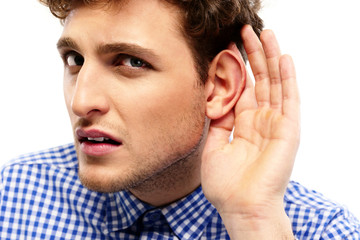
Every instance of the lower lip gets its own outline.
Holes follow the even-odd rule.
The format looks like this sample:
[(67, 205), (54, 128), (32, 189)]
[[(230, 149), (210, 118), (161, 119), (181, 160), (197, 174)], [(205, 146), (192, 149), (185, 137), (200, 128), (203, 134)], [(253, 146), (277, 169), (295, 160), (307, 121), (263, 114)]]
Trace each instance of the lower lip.
[(105, 143), (96, 143), (86, 142), (82, 142), (80, 145), (80, 147), (81, 151), (87, 155), (96, 156), (101, 156), (109, 154), (113, 152), (121, 146), (122, 145), (116, 145)]

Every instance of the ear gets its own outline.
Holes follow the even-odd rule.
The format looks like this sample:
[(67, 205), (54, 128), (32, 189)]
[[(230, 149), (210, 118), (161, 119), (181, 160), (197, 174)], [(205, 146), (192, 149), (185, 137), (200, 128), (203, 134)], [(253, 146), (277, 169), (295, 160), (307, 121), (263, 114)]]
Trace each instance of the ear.
[(232, 110), (239, 98), (242, 92), (246, 82), (246, 70), (244, 62), (239, 53), (229, 48), (229, 49), (221, 51), (213, 60), (210, 65), (207, 82), (206, 83), (206, 94), (207, 100), (206, 111), (207, 117), (213, 120), (221, 118)]

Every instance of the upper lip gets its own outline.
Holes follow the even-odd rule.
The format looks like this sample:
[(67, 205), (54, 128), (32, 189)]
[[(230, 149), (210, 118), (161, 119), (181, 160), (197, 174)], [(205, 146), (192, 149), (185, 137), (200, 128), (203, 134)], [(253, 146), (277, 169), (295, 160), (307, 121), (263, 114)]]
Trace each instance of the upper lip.
[(96, 129), (92, 129), (86, 130), (81, 128), (77, 128), (75, 132), (77, 138), (80, 142), (88, 139), (89, 138), (101, 138), (101, 137), (110, 139), (111, 140), (121, 144), (122, 142), (122, 141), (107, 133)]

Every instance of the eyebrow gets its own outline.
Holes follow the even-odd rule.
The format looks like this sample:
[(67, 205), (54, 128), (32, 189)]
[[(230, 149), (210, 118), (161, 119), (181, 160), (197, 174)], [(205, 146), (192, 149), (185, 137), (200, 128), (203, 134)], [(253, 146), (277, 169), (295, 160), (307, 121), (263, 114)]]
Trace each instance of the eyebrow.
[[(100, 55), (104, 55), (114, 53), (124, 53), (128, 55), (132, 55), (136, 57), (145, 58), (144, 61), (148, 58), (153, 60), (154, 61), (160, 61), (161, 57), (152, 50), (135, 44), (125, 43), (118, 42), (120, 43), (111, 43), (97, 46), (96, 52)], [(68, 37), (64, 37), (59, 39), (57, 43), (57, 47), (59, 50), (63, 48), (69, 48), (78, 51), (81, 49), (78, 45), (72, 38)]]
[(145, 61), (148, 58), (153, 60), (154, 61), (160, 61), (160, 56), (156, 54), (153, 50), (140, 46), (136, 44), (124, 43), (112, 43), (108, 44), (100, 45), (97, 48), (97, 52), (99, 55), (103, 55), (115, 53), (123, 53), (137, 57), (144, 58)]
[(57, 49), (68, 48), (75, 49), (73, 50), (78, 50), (80, 49), (76, 42), (70, 38), (68, 37), (63, 37), (65, 38), (60, 38), (57, 43), (56, 46), (57, 44)]

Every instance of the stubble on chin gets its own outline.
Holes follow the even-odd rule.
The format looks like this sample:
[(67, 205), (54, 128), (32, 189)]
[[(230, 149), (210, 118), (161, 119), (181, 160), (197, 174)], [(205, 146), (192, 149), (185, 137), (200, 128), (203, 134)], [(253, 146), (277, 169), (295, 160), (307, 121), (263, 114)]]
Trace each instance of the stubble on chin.
[(161, 157), (154, 153), (148, 153), (156, 156), (151, 160), (147, 159), (147, 161), (142, 160), (132, 161), (133, 165), (122, 171), (117, 171), (113, 167), (109, 169), (96, 163), (97, 161), (101, 162), (101, 159), (84, 159), (88, 156), (81, 156), (77, 147), (79, 163), (79, 178), (83, 186), (93, 191), (103, 193), (112, 193), (124, 190), (129, 190), (133, 192), (141, 192), (148, 193), (156, 191), (169, 191), (184, 184), (191, 179), (197, 178), (194, 176), (200, 172), (200, 162), (202, 150), (206, 136), (203, 136), (208, 126), (203, 120), (200, 133), (195, 143), (186, 150), (179, 153), (173, 153), (165, 157)]
[(127, 190), (138, 192), (147, 192), (147, 193), (161, 190), (164, 191), (170, 190), (176, 187), (176, 185), (183, 184), (187, 181), (192, 178), (191, 175), (195, 172), (199, 172), (200, 160), (200, 156), (203, 146), (203, 137), (202, 135), (194, 147), (184, 154), (171, 157), (165, 160), (164, 159), (151, 162), (149, 165), (136, 166), (135, 165), (125, 171), (119, 172), (113, 169), (107, 169), (104, 167), (94, 164), (95, 165), (90, 165), (88, 160), (81, 159), (81, 156), (78, 156), (79, 160), (88, 163), (79, 163), (78, 176), (83, 186), (93, 191), (103, 193), (112, 193)]

